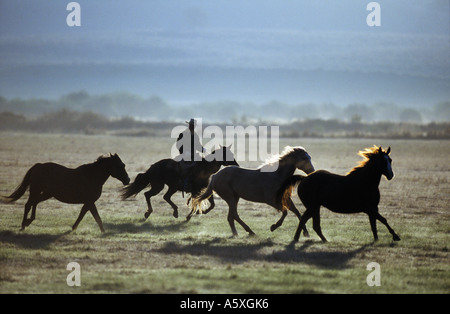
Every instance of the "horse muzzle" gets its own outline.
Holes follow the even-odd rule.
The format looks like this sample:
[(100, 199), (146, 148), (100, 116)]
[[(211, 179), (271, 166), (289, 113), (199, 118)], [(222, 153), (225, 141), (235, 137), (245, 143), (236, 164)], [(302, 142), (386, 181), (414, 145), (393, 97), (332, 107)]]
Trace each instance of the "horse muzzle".
[(392, 172), (387, 173), (383, 174), (386, 176), (387, 180), (392, 180), (394, 176), (394, 173)]
[(306, 174), (309, 174), (315, 171), (315, 169), (313, 165), (312, 164), (308, 167), (304, 167), (306, 168), (302, 169)]
[(130, 179), (127, 175), (127, 177), (121, 180), (121, 182), (122, 182), (124, 186), (129, 184), (130, 183)]

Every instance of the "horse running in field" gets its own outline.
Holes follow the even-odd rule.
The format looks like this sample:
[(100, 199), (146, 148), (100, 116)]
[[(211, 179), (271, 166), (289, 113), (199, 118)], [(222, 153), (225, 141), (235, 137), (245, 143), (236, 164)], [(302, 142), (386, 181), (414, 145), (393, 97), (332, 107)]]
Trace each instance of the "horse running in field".
[[(36, 208), (38, 204), (53, 197), (58, 200), (64, 203), (75, 204), (83, 204), (81, 211), (71, 230), (75, 230), (87, 211), (90, 211), (102, 232), (104, 232), (103, 224), (97, 210), (95, 203), (101, 195), (103, 186), (107, 179), (111, 176), (121, 181), (124, 185), (128, 184), (130, 180), (125, 169), (125, 165), (117, 154), (106, 157), (101, 156), (93, 163), (82, 165), (75, 169), (71, 169), (55, 163), (39, 163), (30, 168), (26, 174), (22, 182), (12, 194), (4, 199), (5, 202), (10, 203), (15, 201), (22, 197), (29, 186), (29, 198), (25, 205), (24, 213), (21, 230), (30, 225), (35, 218)], [(30, 209), (32, 209), (31, 217), (27, 218)]]
[[(300, 220), (301, 215), (294, 205), (290, 198), (282, 205), (276, 203), (276, 192), (287, 178), (291, 177), (297, 168), (308, 174), (314, 171), (309, 154), (305, 151), (303, 147), (286, 147), (282, 154), (277, 158), (276, 162), (270, 162), (263, 165), (257, 169), (247, 169), (235, 167), (229, 167), (225, 168), (213, 175), (205, 192), (193, 200), (192, 205), (194, 209), (200, 208), (202, 201), (211, 197), (214, 191), (224, 200), (226, 201), (229, 207), (228, 216), (228, 221), (234, 236), (237, 236), (237, 231), (235, 227), (235, 220), (251, 235), (255, 235), (249, 226), (244, 223), (237, 213), (237, 205), (240, 198), (250, 201), (267, 204), (282, 212), (282, 216), (277, 223), (271, 226), (271, 232), (281, 226), (287, 214), (287, 209), (291, 210)], [(213, 205), (203, 213), (207, 213), (215, 206)], [(304, 234), (307, 235), (307, 231), (304, 227)]]
[(377, 220), (384, 224), (392, 235), (395, 242), (401, 239), (389, 225), (384, 217), (381, 216), (378, 211), (378, 206), (380, 199), (379, 185), (382, 174), (390, 181), (394, 176), (391, 165), (392, 160), (389, 156), (391, 150), (390, 147), (384, 152), (381, 147), (374, 146), (358, 153), (364, 160), (357, 166), (344, 176), (331, 173), (324, 170), (319, 170), (312, 173), (305, 177), (297, 175), (290, 178), (286, 181), (277, 193), (277, 202), (282, 203), (289, 197), (293, 187), (299, 183), (297, 191), (299, 198), (307, 209), (300, 220), (294, 239), (294, 241), (298, 241), (300, 235), (300, 231), (305, 225), (308, 220), (312, 217), (313, 221), (313, 228), (323, 242), (327, 241), (322, 233), (320, 223), (320, 207), (323, 206), (334, 212), (347, 214), (352, 213), (364, 212), (368, 215), (372, 231), (375, 241), (378, 240), (376, 221)]
[[(135, 196), (146, 187), (151, 186), (150, 190), (144, 193), (148, 208), (144, 216), (146, 220), (153, 211), (152, 205), (150, 199), (162, 191), (167, 184), (169, 188), (163, 197), (166, 202), (170, 204), (173, 210), (173, 216), (178, 219), (178, 206), (171, 201), (171, 197), (178, 191), (186, 192), (190, 192), (192, 197), (196, 197), (208, 184), (209, 177), (220, 169), (221, 166), (238, 165), (230, 148), (230, 146), (222, 146), (200, 161), (195, 161), (195, 164), (191, 167), (189, 172), (191, 177), (191, 189), (186, 191), (181, 173), (181, 168), (180, 163), (170, 158), (161, 160), (152, 165), (145, 173), (141, 173), (137, 175), (134, 182), (123, 189), (122, 194), (122, 199), (126, 199), (132, 196)], [(189, 220), (192, 215), (192, 210), (186, 219)]]

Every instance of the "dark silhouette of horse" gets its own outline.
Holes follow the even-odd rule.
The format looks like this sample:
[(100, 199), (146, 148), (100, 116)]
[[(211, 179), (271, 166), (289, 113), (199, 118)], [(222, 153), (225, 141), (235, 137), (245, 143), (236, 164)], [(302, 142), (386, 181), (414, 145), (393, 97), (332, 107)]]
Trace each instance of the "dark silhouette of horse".
[[(227, 202), (229, 208), (228, 215), (228, 221), (234, 237), (238, 235), (235, 225), (235, 220), (251, 235), (255, 235), (249, 226), (242, 221), (237, 212), (237, 206), (240, 198), (250, 201), (267, 204), (282, 212), (282, 215), (278, 222), (271, 226), (271, 232), (281, 226), (287, 214), (287, 210), (291, 211), (300, 219), (301, 215), (289, 197), (283, 205), (276, 204), (276, 195), (277, 189), (285, 182), (286, 178), (291, 177), (295, 170), (299, 169), (307, 173), (313, 172), (314, 168), (311, 162), (311, 158), (302, 146), (293, 147), (287, 146), (280, 156), (256, 169), (247, 169), (235, 167), (228, 167), (223, 169), (213, 176), (207, 188), (201, 195), (193, 198), (192, 207), (194, 211), (202, 205), (203, 200), (211, 199), (214, 191), (224, 200)], [(204, 213), (208, 213), (214, 206), (213, 203)], [(308, 233), (305, 226), (304, 231), (305, 237)]]
[[(187, 192), (191, 193), (191, 197), (195, 197), (208, 185), (209, 177), (219, 170), (221, 166), (225, 166), (232, 165), (239, 166), (235, 159), (233, 154), (230, 149), (230, 147), (222, 146), (200, 161), (195, 161), (193, 166), (189, 170), (191, 185), (190, 189), (187, 191), (183, 181), (182, 172), (180, 163), (170, 158), (161, 160), (152, 165), (145, 173), (141, 173), (137, 175), (134, 182), (122, 189), (122, 199), (126, 199), (132, 196), (135, 196), (146, 187), (151, 186), (150, 190), (144, 193), (148, 208), (144, 216), (146, 220), (153, 211), (150, 198), (162, 192), (166, 184), (169, 188), (163, 197), (166, 202), (170, 204), (173, 209), (173, 216), (178, 219), (178, 206), (170, 198), (178, 191)], [(188, 221), (192, 215), (192, 210), (187, 217)], [(188, 204), (191, 198), (190, 196)]]
[[(71, 169), (55, 163), (39, 163), (30, 168), (26, 174), (22, 182), (12, 194), (4, 199), (5, 202), (10, 203), (15, 201), (22, 197), (29, 186), (29, 198), (25, 205), (24, 213), (21, 230), (30, 225), (35, 218), (36, 208), (39, 203), (44, 201), (53, 197), (62, 202), (72, 204), (84, 204), (78, 217), (71, 230), (76, 229), (86, 213), (89, 210), (95, 219), (101, 231), (104, 232), (103, 224), (97, 210), (95, 203), (101, 195), (103, 185), (110, 176), (114, 177), (126, 185), (131, 181), (125, 169), (125, 165), (117, 154), (113, 155), (111, 154), (107, 157), (101, 156), (93, 163), (82, 165), (75, 169)], [(30, 209), (32, 209), (31, 217), (27, 218)]]
[(341, 213), (352, 213), (365, 212), (369, 217), (370, 223), (373, 234), (375, 240), (378, 240), (376, 221), (377, 220), (384, 224), (392, 235), (395, 242), (401, 239), (389, 225), (384, 217), (381, 216), (378, 211), (378, 206), (380, 198), (379, 185), (382, 174), (389, 180), (393, 179), (394, 174), (391, 167), (390, 147), (384, 152), (381, 147), (374, 146), (358, 153), (364, 160), (357, 166), (344, 176), (335, 174), (322, 170), (315, 171), (307, 176), (296, 175), (286, 180), (277, 193), (277, 202), (284, 204), (286, 199), (289, 199), (293, 187), (300, 182), (297, 191), (300, 199), (306, 208), (305, 212), (301, 218), (293, 241), (298, 241), (300, 235), (300, 231), (311, 217), (313, 218), (313, 229), (325, 243), (327, 239), (323, 236), (320, 225), (320, 207), (323, 206), (334, 212)]

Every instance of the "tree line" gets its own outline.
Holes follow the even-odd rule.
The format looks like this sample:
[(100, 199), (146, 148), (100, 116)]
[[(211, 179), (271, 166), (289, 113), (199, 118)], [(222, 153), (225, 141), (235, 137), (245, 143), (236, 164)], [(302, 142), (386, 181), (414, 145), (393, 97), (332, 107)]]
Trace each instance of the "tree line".
[(249, 102), (228, 101), (202, 102), (179, 105), (170, 104), (159, 96), (144, 97), (126, 92), (120, 92), (101, 94), (90, 94), (84, 90), (61, 95), (58, 99), (34, 98), (14, 98), (10, 99), (0, 96), (0, 112), (7, 112), (29, 116), (36, 116), (63, 110), (68, 110), (76, 112), (88, 112), (101, 115), (106, 117), (119, 119), (123, 117), (127, 117), (147, 121), (174, 121), (185, 120), (191, 117), (202, 117), (204, 121), (208, 121), (212, 123), (255, 123), (263, 121), (276, 121), (286, 123), (316, 119), (325, 120), (337, 120), (345, 122), (354, 122), (369, 123), (382, 121), (415, 123), (444, 122), (450, 121), (450, 101), (438, 103), (431, 107), (416, 108), (399, 106), (393, 103), (381, 102), (373, 104), (353, 103), (343, 106), (332, 104), (312, 104), (307, 103), (289, 104), (278, 101), (272, 101), (261, 104)]

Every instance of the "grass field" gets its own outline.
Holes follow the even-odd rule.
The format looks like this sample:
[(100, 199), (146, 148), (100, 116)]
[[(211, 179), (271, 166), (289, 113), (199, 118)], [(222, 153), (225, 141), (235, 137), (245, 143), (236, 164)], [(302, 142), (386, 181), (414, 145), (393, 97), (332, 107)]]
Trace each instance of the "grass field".
[[(339, 215), (322, 208), (322, 230), (329, 243), (322, 243), (308, 222), (311, 238), (301, 237), (297, 244), (291, 243), (299, 220), (290, 213), (283, 226), (273, 233), (268, 229), (281, 215), (266, 205), (241, 201), (238, 209), (241, 217), (258, 235), (251, 237), (238, 225), (239, 237), (232, 238), (227, 219), (227, 205), (218, 198), (215, 210), (206, 215), (196, 215), (187, 224), (184, 219), (188, 210), (180, 192), (172, 198), (179, 205), (180, 218), (174, 219), (170, 206), (162, 199), (162, 194), (153, 198), (154, 211), (148, 220), (143, 221), (146, 204), (142, 193), (127, 202), (119, 199), (120, 182), (110, 177), (105, 185), (101, 197), (96, 204), (106, 230), (102, 235), (91, 214), (87, 214), (74, 233), (70, 229), (78, 216), (81, 206), (64, 204), (51, 199), (38, 206), (36, 220), (24, 231), (19, 231), (27, 195), (13, 204), (0, 204), (0, 293), (450, 293), (449, 235), (450, 231), (450, 141), (383, 140), (297, 139), (282, 139), (280, 145), (302, 145), (311, 154), (314, 167), (344, 174), (361, 160), (356, 151), (375, 144), (392, 147), (394, 179), (389, 182), (383, 178), (380, 185), (381, 197), (380, 212), (403, 240), (394, 243), (386, 228), (378, 222), (379, 242), (374, 242), (366, 214)], [(118, 153), (126, 165), (131, 179), (158, 160), (169, 157), (172, 140), (165, 138), (136, 138), (101, 135), (76, 135), (0, 133), (0, 195), (9, 195), (21, 181), (26, 171), (37, 162), (53, 161), (71, 167), (92, 162), (100, 155), (111, 152)], [(73, 260), (81, 265), (81, 287), (69, 287), (65, 280), (70, 273), (65, 266)], [(381, 286), (368, 287), (366, 279), (370, 272), (365, 268), (372, 261), (380, 264)], [(302, 213), (304, 209), (295, 195), (294, 202)], [(256, 166), (243, 161), (242, 166)]]

